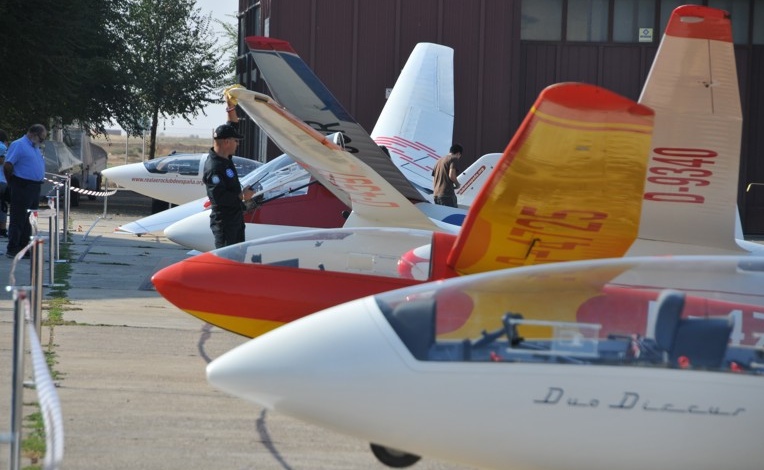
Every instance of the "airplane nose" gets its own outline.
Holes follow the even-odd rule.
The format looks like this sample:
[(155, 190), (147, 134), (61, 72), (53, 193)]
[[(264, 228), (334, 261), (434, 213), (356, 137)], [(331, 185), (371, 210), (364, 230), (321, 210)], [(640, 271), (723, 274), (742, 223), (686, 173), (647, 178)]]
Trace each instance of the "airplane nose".
[(171, 287), (181, 275), (182, 269), (181, 263), (179, 262), (163, 268), (158, 271), (151, 277), (151, 281), (155, 288), (163, 297), (167, 298), (166, 294), (170, 294)]
[(204, 252), (214, 250), (214, 238), (209, 225), (209, 209), (205, 211), (192, 215), (170, 225), (164, 231), (165, 236), (173, 242), (185, 247)]
[(125, 186), (125, 182), (130, 180), (132, 177), (136, 176), (136, 170), (130, 165), (122, 165), (114, 167), (105, 169), (101, 172), (103, 178), (107, 178), (110, 182), (115, 183), (120, 186)]
[(377, 379), (386, 354), (394, 354), (381, 334), (378, 319), (379, 311), (372, 296), (334, 307), (287, 324), (254, 339), (228, 352), (211, 362), (206, 369), (209, 383), (220, 390), (263, 406), (308, 419), (316, 417), (316, 409), (309, 411), (311, 404), (321, 403), (319, 412), (336, 419), (348, 409), (348, 400), (352, 399), (352, 393), (343, 389), (344, 385), (359, 380), (367, 387), (374, 386), (375, 377), (364, 378), (368, 370), (375, 370)]

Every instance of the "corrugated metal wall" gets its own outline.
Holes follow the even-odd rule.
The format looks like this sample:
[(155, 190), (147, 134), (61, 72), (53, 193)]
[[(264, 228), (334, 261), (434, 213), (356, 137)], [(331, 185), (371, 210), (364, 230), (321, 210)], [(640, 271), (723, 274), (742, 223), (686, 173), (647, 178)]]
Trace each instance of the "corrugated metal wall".
[[(633, 99), (638, 98), (657, 49), (657, 44), (623, 43), (577, 43), (520, 41), (521, 0), (515, 0), (260, 0), (240, 0), (240, 11), (259, 2), (270, 36), (288, 40), (352, 115), (368, 130), (372, 129), (383, 106), (385, 89), (391, 87), (415, 44), (424, 41), (447, 45), (455, 49), (455, 112), (454, 140), (466, 148), (462, 164), (467, 165), (484, 153), (502, 151), (541, 90), (551, 84), (564, 81), (582, 81), (603, 86)], [(764, 182), (764, 119), (764, 46), (738, 45), (736, 51), (744, 118), (739, 202), (746, 234), (764, 234), (764, 185), (745, 193), (748, 182)], [(244, 21), (242, 30), (245, 35), (255, 34), (255, 28)], [(240, 72), (251, 66), (244, 58), (240, 63)], [(277, 149), (270, 147), (270, 155), (278, 153)]]

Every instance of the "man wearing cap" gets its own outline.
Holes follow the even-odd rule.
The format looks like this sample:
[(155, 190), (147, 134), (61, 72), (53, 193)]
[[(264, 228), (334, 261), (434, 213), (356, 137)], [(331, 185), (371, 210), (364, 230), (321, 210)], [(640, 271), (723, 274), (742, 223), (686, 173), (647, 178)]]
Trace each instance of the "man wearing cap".
[(237, 149), (238, 143), (243, 137), (237, 130), (238, 118), (235, 112), (236, 101), (226, 93), (227, 109), (229, 121), (215, 129), (213, 137), (213, 145), (205, 162), (203, 180), (211, 205), (210, 226), (214, 236), (216, 249), (245, 241), (245, 225), (243, 216), (244, 201), (251, 199), (255, 192), (248, 188), (242, 190), (236, 169), (231, 158)]

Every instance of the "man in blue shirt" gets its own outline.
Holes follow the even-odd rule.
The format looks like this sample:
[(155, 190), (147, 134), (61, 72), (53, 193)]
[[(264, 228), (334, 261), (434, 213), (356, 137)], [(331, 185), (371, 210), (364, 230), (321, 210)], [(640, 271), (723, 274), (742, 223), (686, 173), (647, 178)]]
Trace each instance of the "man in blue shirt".
[(40, 148), (47, 136), (47, 129), (40, 123), (30, 126), (25, 136), (12, 142), (7, 152), (3, 168), (11, 193), (10, 221), (8, 229), (8, 242), (6, 256), (10, 258), (15, 257), (17, 253), (29, 243), (31, 232), (28, 211), (37, 209), (39, 204), (41, 185), (44, 179), (45, 171), (45, 163)]

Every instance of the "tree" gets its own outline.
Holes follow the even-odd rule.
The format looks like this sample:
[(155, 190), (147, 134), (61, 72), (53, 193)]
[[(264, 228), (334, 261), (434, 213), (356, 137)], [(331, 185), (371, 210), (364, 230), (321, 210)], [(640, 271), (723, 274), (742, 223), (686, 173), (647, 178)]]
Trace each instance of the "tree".
[(218, 100), (210, 95), (224, 84), (225, 66), (221, 65), (220, 55), (211, 28), (211, 15), (202, 15), (200, 9), (195, 8), (195, 0), (132, 0), (128, 7), (126, 20), (127, 26), (121, 33), (126, 46), (122, 63), (122, 73), (130, 78), (129, 91), (131, 99), (117, 116), (117, 122), (131, 135), (139, 135), (150, 127), (149, 160), (155, 157), (157, 128), (160, 116), (164, 118), (179, 116), (188, 121), (199, 114), (207, 104)]
[[(238, 83), (238, 78), (236, 74), (236, 66), (238, 53), (237, 46), (239, 40), (238, 33), (238, 28), (232, 23), (223, 21), (216, 19), (215, 21), (222, 29), (222, 36), (225, 41), (221, 48), (223, 52), (227, 57), (225, 60), (225, 70), (227, 77), (226, 81), (228, 85)], [(236, 15), (225, 15), (235, 19), (236, 19)]]
[(49, 124), (52, 119), (65, 123), (77, 122), (90, 129), (101, 133), (115, 111), (127, 102), (125, 78), (117, 73), (116, 63), (123, 47), (117, 34), (125, 8), (125, 0), (70, 0), (63, 2), (52, 0), (38, 0), (32, 4), (23, 0), (5, 0), (0, 3), (0, 16), (3, 20), (3, 39), (0, 43), (0, 61), (3, 72), (0, 77), (0, 126), (18, 137), (32, 123)]

